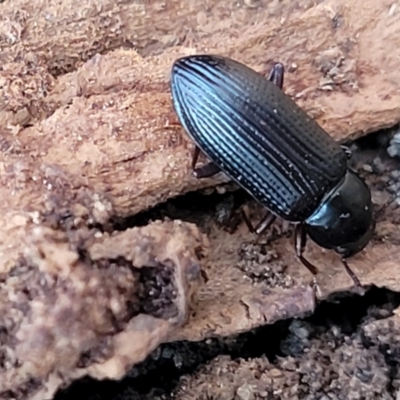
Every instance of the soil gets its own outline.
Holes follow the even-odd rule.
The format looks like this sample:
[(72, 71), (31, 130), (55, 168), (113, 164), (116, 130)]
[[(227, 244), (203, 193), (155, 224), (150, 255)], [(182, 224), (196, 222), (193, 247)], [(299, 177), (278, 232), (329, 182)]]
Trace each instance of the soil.
[[(319, 303), (312, 315), (296, 319), (286, 319), (234, 336), (209, 338), (200, 342), (178, 341), (161, 345), (143, 362), (137, 365), (120, 381), (101, 381), (85, 378), (58, 392), (54, 400), (68, 400), (82, 397), (88, 400), (213, 399), (396, 399), (400, 389), (400, 354), (398, 320), (395, 310), (400, 304), (400, 293), (371, 285), (364, 295), (344, 291), (331, 295)], [(170, 201), (149, 211), (119, 223), (116, 227), (120, 229), (147, 224), (149, 220), (166, 217), (197, 223), (205, 232), (214, 230), (216, 225), (224, 231), (234, 231), (240, 220), (238, 210), (245, 204), (251, 209), (257, 206), (240, 190), (226, 190), (224, 194), (195, 192)], [(351, 145), (353, 166), (374, 186), (391, 195), (387, 208), (398, 209), (397, 198), (393, 197), (399, 190), (399, 160), (388, 156), (387, 151), (396, 129), (367, 136)], [(273, 286), (289, 288), (293, 285), (291, 277), (283, 270), (269, 270), (263, 261), (274, 256), (273, 251), (262, 254), (262, 244), (245, 244), (240, 251), (241, 261), (236, 267), (255, 282), (263, 281)]]

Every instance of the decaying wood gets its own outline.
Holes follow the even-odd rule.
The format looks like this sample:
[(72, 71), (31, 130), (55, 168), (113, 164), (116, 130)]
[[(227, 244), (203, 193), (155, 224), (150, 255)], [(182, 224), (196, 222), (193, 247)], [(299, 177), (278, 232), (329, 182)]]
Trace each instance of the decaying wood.
[[(397, 62), (400, 45), (400, 40), (397, 34), (400, 17), (399, 9), (389, 1), (364, 3), (360, 0), (353, 0), (350, 6), (342, 0), (324, 2), (305, 11), (298, 9), (297, 2), (286, 2), (276, 11), (264, 6), (256, 11), (245, 7), (241, 11), (245, 16), (238, 35), (238, 22), (233, 19), (217, 25), (212, 16), (208, 26), (214, 26), (215, 32), (186, 41), (184, 47), (171, 47), (161, 55), (142, 59), (132, 52), (110, 54), (104, 58), (96, 57), (78, 72), (60, 78), (60, 85), (49, 101), (49, 107), (54, 110), (59, 105), (65, 104), (74, 96), (89, 96), (94, 93), (115, 93), (123, 89), (140, 92), (166, 90), (172, 60), (180, 55), (196, 52), (214, 52), (233, 57), (260, 71), (266, 71), (268, 62), (280, 60), (288, 67), (285, 92), (296, 97), (297, 101), (308, 111), (336, 138), (341, 139), (358, 136), (393, 124), (400, 120)], [(62, 46), (72, 47), (76, 42), (75, 38), (62, 37)], [(220, 14), (210, 9), (210, 14), (218, 20)], [(165, 90), (157, 87), (156, 82), (163, 82)], [(52, 38), (41, 31), (47, 42)], [(72, 8), (65, 5), (64, 12)], [(189, 10), (187, 6), (178, 8)], [(198, 24), (199, 31), (203, 24)], [(151, 82), (150, 88), (145, 87)]]
[(85, 61), (97, 53), (105, 52), (122, 46), (137, 49), (143, 54), (158, 53), (167, 47), (184, 43), (197, 42), (202, 39), (222, 34), (228, 30), (232, 34), (246, 25), (252, 26), (258, 19), (260, 10), (265, 17), (277, 20), (291, 14), (295, 10), (305, 10), (317, 2), (309, 0), (277, 2), (261, 1), (256, 8), (247, 2), (242, 4), (227, 3), (222, 0), (209, 0), (205, 3), (192, 0), (147, 1), (102, 0), (81, 2), (77, 0), (68, 0), (58, 4), (48, 0), (37, 0), (33, 2), (25, 0), (17, 0), (0, 3), (0, 63), (12, 61), (26, 53), (33, 53), (41, 58), (48, 66), (50, 71), (54, 74), (71, 70), (83, 60)]
[[(55, 79), (50, 74), (45, 66), (38, 64), (37, 60), (28, 56), (22, 61), (6, 63), (1, 65), (0, 72), (0, 125), (3, 129), (7, 128), (10, 132), (15, 133), (19, 130), (18, 126), (25, 126), (33, 121), (41, 120), (49, 115), (52, 111), (46, 98), (53, 88), (55, 83)], [(2, 145), (2, 151), (8, 151), (7, 146)]]
[(135, 228), (111, 235), (80, 231), (67, 233), (39, 226), (25, 227), (29, 235), (25, 239), (23, 256), (7, 275), (3, 273), (0, 291), (0, 300), (2, 328), (1, 348), (2, 364), (0, 371), (0, 398), (15, 398), (50, 399), (59, 385), (88, 374), (100, 378), (121, 378), (132, 365), (144, 359), (148, 353), (164, 341), (172, 328), (185, 322), (188, 316), (190, 300), (200, 281), (200, 266), (198, 256), (207, 252), (207, 240), (194, 225), (173, 221), (162, 223), (154, 223), (142, 228)]
[[(42, 398), (50, 395), (63, 383), (87, 374), (100, 378), (118, 378), (163, 340), (198, 340), (215, 335), (235, 334), (266, 323), (311, 312), (315, 305), (308, 272), (296, 261), (291, 240), (284, 238), (268, 243), (264, 259), (243, 223), (233, 235), (211, 225), (209, 257), (201, 261), (207, 282), (193, 292), (185, 281), (196, 272), (198, 248), (207, 247), (201, 235), (193, 226), (166, 223), (121, 233), (107, 245), (95, 246), (91, 241), (100, 241), (89, 228), (113, 229), (112, 220), (128, 217), (179, 195), (226, 182), (225, 176), (199, 181), (192, 177), (190, 166), (193, 145), (177, 123), (168, 88), (170, 67), (176, 57), (199, 52), (221, 53), (241, 61), (263, 73), (274, 59), (287, 65), (285, 90), (338, 140), (353, 138), (400, 122), (400, 73), (397, 67), (400, 54), (400, 9), (388, 1), (332, 0), (301, 10), (296, 2), (276, 2), (276, 14), (261, 1), (256, 13), (245, 5), (216, 25), (215, 21), (230, 10), (221, 2), (210, 2), (210, 10), (204, 14), (195, 3), (185, 9), (180, 1), (172, 1), (163, 13), (147, 3), (69, 2), (56, 11), (46, 1), (1, 3), (0, 35), (2, 50), (0, 60), (8, 61), (0, 70), (0, 200), (0, 266), (3, 315), (2, 325), (12, 324), (1, 347), (11, 358), (0, 375), (3, 398), (13, 392), (17, 398)], [(121, 256), (135, 267), (155, 262), (154, 253), (173, 260), (160, 264), (174, 267), (179, 320), (151, 316), (127, 317), (126, 300), (137, 292), (132, 270), (125, 265), (102, 265), (101, 259), (118, 260)], [(398, 267), (400, 260), (398, 223), (398, 211), (390, 207), (378, 225), (378, 237), (350, 263), (362, 282), (399, 290)], [(337, 256), (310, 244), (306, 256), (320, 268), (319, 282), (322, 297), (353, 287)], [(75, 71), (55, 78), (50, 73), (70, 70), (69, 66), (97, 52), (119, 47), (126, 41), (147, 49), (140, 52), (118, 49), (105, 55), (95, 55)], [(65, 342), (57, 305), (68, 309), (70, 321), (76, 321), (76, 331)], [(184, 40), (184, 46), (170, 47), (160, 54), (143, 57), (162, 48), (148, 45), (154, 32), (164, 47)], [(153, 15), (169, 24), (176, 18), (176, 29), (166, 34)], [(187, 323), (177, 330), (170, 327), (182, 323), (190, 302), (193, 311)], [(197, 31), (182, 27), (181, 20), (196, 20)], [(368, 179), (378, 200), (381, 186), (372, 178)], [(142, 17), (129, 26), (134, 6)], [(158, 245), (149, 249), (145, 241), (155, 235)], [(78, 320), (83, 311), (98, 319)], [(115, 318), (123, 327), (119, 330), (110, 325)], [(288, 230), (279, 224), (274, 229), (282, 234)], [(99, 299), (98, 286), (108, 293)], [(58, 350), (43, 355), (44, 347)], [(30, 317), (39, 325), (30, 325)], [(63, 32), (62, 37), (50, 32)]]

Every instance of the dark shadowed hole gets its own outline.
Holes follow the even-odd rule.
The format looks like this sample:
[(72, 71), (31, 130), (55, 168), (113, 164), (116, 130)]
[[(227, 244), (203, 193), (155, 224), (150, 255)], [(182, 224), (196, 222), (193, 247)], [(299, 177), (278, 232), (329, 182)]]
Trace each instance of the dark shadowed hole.
[[(203, 365), (219, 355), (229, 355), (233, 358), (253, 358), (266, 355), (272, 363), (279, 356), (297, 355), (299, 352), (298, 343), (291, 333), (289, 327), (292, 320), (278, 322), (273, 325), (261, 327), (237, 336), (220, 339), (213, 339), (197, 343), (183, 342), (162, 345), (143, 362), (132, 369), (125, 378), (118, 382), (110, 381), (97, 381), (86, 378), (72, 384), (68, 389), (61, 391), (56, 395), (55, 400), (71, 400), (77, 398), (84, 398), (88, 400), (147, 400), (156, 395), (163, 395), (167, 398), (178, 382), (179, 378), (186, 374), (191, 374)], [(341, 299), (337, 298), (320, 304), (312, 316), (299, 321), (311, 326), (311, 337), (317, 337), (325, 332), (333, 325), (337, 327), (343, 336), (355, 334), (363, 321), (387, 316), (394, 309), (400, 305), (400, 294), (382, 289), (373, 288), (364, 296), (343, 294)]]

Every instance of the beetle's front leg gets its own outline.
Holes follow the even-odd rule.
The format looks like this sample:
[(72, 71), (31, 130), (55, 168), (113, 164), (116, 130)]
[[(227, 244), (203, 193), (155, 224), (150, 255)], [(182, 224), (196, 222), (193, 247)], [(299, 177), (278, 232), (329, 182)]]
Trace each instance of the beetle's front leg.
[(295, 251), (297, 256), (305, 267), (311, 272), (314, 276), (318, 274), (318, 269), (306, 259), (303, 255), (305, 249), (307, 238), (307, 234), (302, 224), (297, 224), (295, 230)]
[(352, 280), (357, 289), (363, 289), (363, 287), (360, 281), (356, 275), (349, 266), (346, 261), (345, 258), (342, 258), (341, 260), (345, 270)]
[(196, 167), (196, 166), (200, 152), (200, 149), (196, 146), (193, 153), (192, 164), (192, 168), (194, 176), (199, 179), (204, 178), (212, 177), (213, 176), (220, 172), (220, 170), (217, 165), (212, 162), (209, 163), (201, 167), (197, 168)]
[(317, 282), (316, 277), (318, 273), (318, 269), (306, 259), (303, 255), (306, 246), (307, 238), (307, 234), (305, 229), (302, 224), (298, 224), (295, 228), (295, 233), (294, 237), (295, 245), (295, 252), (297, 256), (305, 267), (310, 271), (313, 276), (312, 280), (311, 285), (314, 291), (316, 298), (319, 299), (321, 298), (321, 291)]

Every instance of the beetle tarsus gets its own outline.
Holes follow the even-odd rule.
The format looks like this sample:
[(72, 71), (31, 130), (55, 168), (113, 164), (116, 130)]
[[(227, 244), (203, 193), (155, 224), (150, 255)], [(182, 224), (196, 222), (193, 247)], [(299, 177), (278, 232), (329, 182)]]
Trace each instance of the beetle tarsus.
[(352, 156), (352, 152), (349, 147), (345, 146), (346, 145), (341, 145), (342, 150), (343, 150), (347, 157), (347, 159), (350, 159)]
[(284, 74), (284, 67), (282, 63), (276, 63), (272, 68), (267, 79), (272, 82), (276, 85), (281, 89), (283, 88)]
[(211, 162), (199, 168), (195, 168), (193, 171), (194, 176), (199, 179), (212, 177), (213, 176), (220, 172), (220, 169), (213, 163)]
[(317, 280), (315, 275), (314, 275), (311, 281), (310, 286), (312, 287), (315, 297), (316, 300), (321, 300), (322, 298), (322, 293), (319, 285), (318, 284)]
[(356, 275), (349, 266), (347, 262), (344, 258), (341, 259), (342, 263), (347, 273), (353, 281), (355, 286), (358, 288), (363, 288), (363, 287), (360, 281)]
[(194, 176), (199, 179), (204, 178), (212, 177), (213, 176), (220, 172), (220, 170), (217, 165), (211, 162), (201, 167), (197, 168), (196, 167), (196, 166), (200, 152), (200, 149), (196, 146), (193, 153), (192, 164), (192, 168)]

